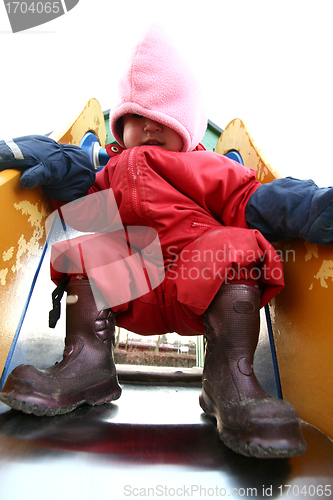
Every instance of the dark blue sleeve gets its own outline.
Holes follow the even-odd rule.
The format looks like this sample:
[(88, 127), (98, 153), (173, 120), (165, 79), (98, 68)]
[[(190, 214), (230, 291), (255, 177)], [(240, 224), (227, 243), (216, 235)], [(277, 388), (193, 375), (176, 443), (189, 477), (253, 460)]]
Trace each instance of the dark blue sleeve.
[(246, 208), (246, 219), (250, 229), (257, 229), (271, 242), (298, 237), (304, 238), (311, 242), (324, 245), (333, 244), (333, 188), (320, 188), (311, 180), (300, 180), (289, 177), (274, 180), (270, 183), (261, 185), (251, 196)]
[(95, 182), (95, 171), (87, 153), (78, 146), (61, 144), (46, 136), (36, 135), (31, 135), (0, 142), (0, 171), (9, 168), (24, 170), (19, 181), (24, 188), (33, 188), (39, 185), (51, 199), (62, 201), (71, 201), (84, 195)]

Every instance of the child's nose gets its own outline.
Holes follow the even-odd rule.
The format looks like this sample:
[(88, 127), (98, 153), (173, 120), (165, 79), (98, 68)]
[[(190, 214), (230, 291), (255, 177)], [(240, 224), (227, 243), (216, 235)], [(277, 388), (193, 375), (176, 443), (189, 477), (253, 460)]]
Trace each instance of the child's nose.
[(162, 125), (158, 122), (154, 120), (147, 118), (144, 128), (147, 131), (154, 132), (159, 131), (162, 129)]

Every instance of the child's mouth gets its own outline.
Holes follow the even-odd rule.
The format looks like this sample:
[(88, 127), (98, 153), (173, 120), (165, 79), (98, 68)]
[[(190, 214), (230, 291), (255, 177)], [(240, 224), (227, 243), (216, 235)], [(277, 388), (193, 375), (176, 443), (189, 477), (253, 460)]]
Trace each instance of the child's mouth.
[(143, 144), (145, 146), (149, 145), (154, 146), (160, 146), (164, 145), (160, 142), (156, 141), (148, 141)]

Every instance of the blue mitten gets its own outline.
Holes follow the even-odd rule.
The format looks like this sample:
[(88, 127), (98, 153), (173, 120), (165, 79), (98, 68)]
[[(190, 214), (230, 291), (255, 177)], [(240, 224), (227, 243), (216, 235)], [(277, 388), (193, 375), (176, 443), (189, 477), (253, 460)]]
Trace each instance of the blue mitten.
[(40, 135), (31, 135), (4, 141), (0, 139), (0, 171), (7, 169), (24, 169), (19, 182), (23, 187), (28, 189), (41, 186), (48, 197), (55, 200), (64, 201), (71, 201), (85, 195), (95, 181), (95, 172), (88, 155), (84, 150), (76, 146), (58, 143), (49, 137)]
[(246, 219), (250, 229), (258, 229), (268, 241), (275, 242), (281, 240), (297, 237), (304, 238), (310, 242), (322, 245), (333, 245), (333, 187), (320, 188), (311, 180), (299, 180), (288, 177), (276, 179), (269, 183), (261, 185), (250, 197), (246, 208)]

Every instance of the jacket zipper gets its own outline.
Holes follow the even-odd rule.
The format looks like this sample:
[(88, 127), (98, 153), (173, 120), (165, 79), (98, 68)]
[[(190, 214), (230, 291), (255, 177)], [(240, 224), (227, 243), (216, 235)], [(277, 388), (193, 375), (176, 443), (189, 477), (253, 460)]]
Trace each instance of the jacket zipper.
[(137, 181), (137, 176), (135, 172), (133, 159), (134, 153), (136, 148), (133, 148), (130, 152), (128, 165), (128, 169), (130, 177), (131, 188), (131, 193), (132, 205), (135, 213), (140, 217), (141, 217), (141, 213), (138, 199), (139, 195), (138, 196)]
[(196, 222), (192, 222), (191, 225), (191, 227), (203, 227), (210, 228), (213, 227), (209, 224), (202, 223)]

